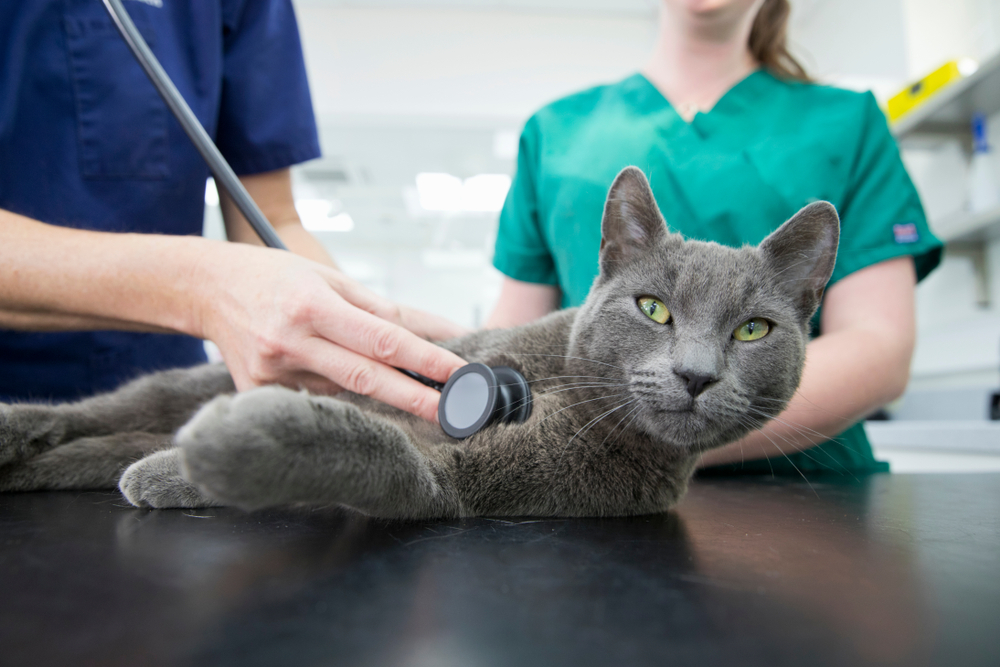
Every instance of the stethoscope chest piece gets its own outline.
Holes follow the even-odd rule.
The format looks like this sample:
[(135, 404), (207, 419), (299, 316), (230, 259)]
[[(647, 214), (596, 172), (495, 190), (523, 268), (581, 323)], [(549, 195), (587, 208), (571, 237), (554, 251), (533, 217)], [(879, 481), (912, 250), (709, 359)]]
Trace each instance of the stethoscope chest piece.
[(439, 423), (448, 435), (458, 439), (465, 438), (494, 423), (520, 423), (526, 421), (531, 414), (532, 404), (530, 389), (526, 380), (518, 371), (506, 366), (491, 367), (478, 363), (472, 363), (461, 368), (453, 374), (443, 388), (438, 411)]

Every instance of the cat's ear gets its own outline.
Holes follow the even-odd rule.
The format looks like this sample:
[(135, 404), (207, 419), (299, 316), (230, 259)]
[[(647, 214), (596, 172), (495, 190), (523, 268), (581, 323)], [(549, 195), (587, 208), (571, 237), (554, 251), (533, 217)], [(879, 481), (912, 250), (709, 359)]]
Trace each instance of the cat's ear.
[(668, 234), (666, 224), (660, 212), (647, 179), (640, 169), (629, 166), (620, 172), (611, 186), (605, 205), (602, 223), (602, 236), (600, 256), (600, 265), (603, 273), (611, 274), (618, 265), (657, 246), (659, 240)]
[(820, 303), (825, 287), (831, 276), (836, 261), (840, 228), (839, 217), (833, 205), (828, 202), (820, 201), (807, 205), (760, 243), (759, 248), (779, 284), (793, 296), (804, 319), (811, 317)]

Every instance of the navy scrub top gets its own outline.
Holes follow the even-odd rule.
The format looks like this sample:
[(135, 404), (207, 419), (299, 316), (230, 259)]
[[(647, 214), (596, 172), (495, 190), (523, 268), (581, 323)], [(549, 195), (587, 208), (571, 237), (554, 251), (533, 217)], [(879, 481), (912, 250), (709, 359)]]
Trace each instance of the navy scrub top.
[[(207, 167), (152, 86), (119, 35), (100, 0), (21, 0), (0, 3), (0, 207), (47, 223), (98, 231), (201, 235)], [(142, 35), (238, 175), (281, 169), (321, 155), (297, 27), (290, 0), (130, 0), (124, 3)], [(0, 400), (69, 400), (110, 389), (142, 373), (165, 368), (189, 366), (206, 361), (202, 342), (186, 336), (106, 331), (35, 333), (0, 330)]]

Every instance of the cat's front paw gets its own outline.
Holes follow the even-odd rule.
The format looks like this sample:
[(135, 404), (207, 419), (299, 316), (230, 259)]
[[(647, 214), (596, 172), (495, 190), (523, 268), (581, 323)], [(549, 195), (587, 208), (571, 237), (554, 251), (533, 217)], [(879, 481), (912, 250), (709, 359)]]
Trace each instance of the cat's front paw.
[(177, 434), (176, 441), (182, 452), (184, 475), (206, 494), (226, 504), (251, 509), (293, 502), (297, 459), (287, 446), (298, 439), (299, 431), (306, 430), (315, 422), (315, 416), (307, 394), (275, 386), (268, 386), (231, 396), (220, 396), (208, 403)]
[(122, 493), (129, 502), (137, 507), (152, 508), (188, 508), (217, 506), (219, 503), (202, 495), (194, 485), (182, 476), (180, 464), (180, 450), (174, 448), (149, 455), (128, 467), (120, 478), (119, 487)]

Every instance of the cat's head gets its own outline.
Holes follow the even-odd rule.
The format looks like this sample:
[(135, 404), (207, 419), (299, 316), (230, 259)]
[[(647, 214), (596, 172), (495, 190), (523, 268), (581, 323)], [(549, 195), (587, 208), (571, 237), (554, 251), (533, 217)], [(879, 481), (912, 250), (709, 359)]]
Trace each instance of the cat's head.
[(700, 450), (734, 441), (781, 411), (798, 386), (804, 361), (810, 323), (834, 267), (839, 237), (839, 220), (833, 205), (822, 201), (806, 206), (756, 247), (731, 248), (714, 243), (687, 241), (667, 228), (644, 174), (631, 166), (620, 173), (610, 189), (603, 216), (599, 275), (574, 324), (570, 354), (590, 361), (577, 361), (580, 373), (601, 370), (627, 384), (628, 397), (635, 399), (633, 425), (665, 443)]

